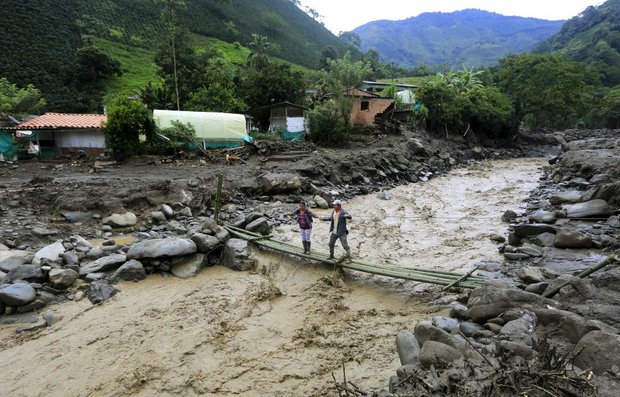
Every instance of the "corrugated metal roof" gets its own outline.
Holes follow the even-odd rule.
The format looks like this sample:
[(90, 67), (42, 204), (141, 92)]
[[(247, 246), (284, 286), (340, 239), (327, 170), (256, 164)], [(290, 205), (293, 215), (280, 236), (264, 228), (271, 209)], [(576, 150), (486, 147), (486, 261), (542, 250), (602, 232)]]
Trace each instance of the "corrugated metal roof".
[(45, 114), (34, 119), (21, 123), (15, 127), (18, 129), (79, 129), (102, 128), (103, 124), (107, 119), (107, 115), (97, 114), (76, 114), (54, 113), (45, 113)]

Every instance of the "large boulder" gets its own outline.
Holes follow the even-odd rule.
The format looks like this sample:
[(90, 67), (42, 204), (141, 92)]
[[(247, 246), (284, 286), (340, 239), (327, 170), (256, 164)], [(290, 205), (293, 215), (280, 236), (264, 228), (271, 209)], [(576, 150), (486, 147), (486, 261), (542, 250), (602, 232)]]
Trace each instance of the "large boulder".
[(48, 275), (51, 286), (54, 288), (63, 290), (69, 288), (77, 280), (79, 276), (77, 272), (71, 269), (51, 269)]
[(545, 337), (564, 338), (573, 344), (579, 342), (584, 336), (592, 331), (600, 330), (600, 326), (596, 323), (588, 320), (581, 316), (575, 313), (567, 311), (553, 309), (539, 308), (533, 310), (537, 318), (539, 327), (537, 331)]
[(536, 294), (520, 290), (516, 288), (500, 288), (492, 286), (487, 286), (475, 289), (471, 294), (468, 301), (470, 319), (475, 322), (482, 323), (492, 318), (499, 316), (507, 310), (516, 307), (521, 307), (525, 309), (538, 308), (544, 308), (548, 306), (557, 306), (556, 302)]
[(119, 291), (104, 281), (94, 281), (89, 284), (87, 289), (86, 294), (88, 298), (93, 304), (97, 304), (109, 299), (115, 295)]
[(137, 218), (135, 214), (130, 212), (123, 214), (113, 214), (110, 216), (103, 219), (102, 222), (103, 224), (112, 226), (113, 227), (127, 227), (136, 225), (137, 221)]
[(217, 248), (221, 244), (218, 238), (214, 236), (201, 233), (195, 233), (191, 236), (191, 240), (196, 244), (197, 248), (197, 252), (206, 253), (211, 251)]
[(253, 269), (255, 265), (255, 261), (252, 257), (249, 243), (245, 240), (233, 238), (226, 242), (224, 253), (224, 257), (222, 263), (224, 266), (237, 271), (244, 271)]
[(252, 232), (259, 233), (263, 235), (268, 235), (270, 231), (270, 227), (267, 219), (263, 217), (261, 217), (251, 222), (246, 225), (245, 229)]
[(574, 359), (574, 364), (583, 369), (591, 369), (597, 375), (602, 375), (614, 367), (620, 369), (620, 335), (602, 331), (592, 331), (584, 336), (577, 344), (574, 351), (578, 353)]
[(0, 250), (0, 271), (8, 272), (17, 267), (26, 264), (31, 263), (34, 258), (34, 254), (28, 251), (16, 250)]
[(414, 335), (410, 331), (402, 330), (397, 333), (396, 339), (396, 345), (401, 365), (406, 365), (410, 364), (414, 365), (419, 363), (420, 346)]
[(552, 205), (556, 205), (568, 203), (578, 203), (582, 198), (582, 193), (578, 191), (567, 191), (554, 194), (549, 197), (549, 201)]
[(134, 260), (129, 260), (119, 267), (114, 273), (112, 277), (113, 280), (133, 281), (142, 280), (146, 278), (146, 272), (144, 267), (140, 261)]
[(424, 368), (429, 368), (433, 366), (436, 368), (444, 368), (450, 366), (453, 362), (463, 358), (463, 354), (456, 349), (448, 345), (434, 341), (427, 341), (422, 347), (420, 354), (420, 362)]
[(613, 209), (605, 200), (599, 199), (595, 199), (582, 203), (567, 205), (563, 207), (566, 213), (566, 218), (576, 218), (599, 217), (605, 217), (609, 216), (613, 214)]
[(114, 254), (109, 256), (103, 257), (92, 262), (84, 264), (80, 267), (79, 271), (80, 277), (90, 273), (104, 272), (116, 269), (122, 264), (127, 261), (127, 256), (124, 254)]
[(263, 187), (265, 193), (271, 194), (276, 193), (295, 193), (302, 187), (302, 182), (299, 176), (295, 174), (281, 173), (267, 173), (260, 177), (260, 181)]
[(14, 284), (0, 286), (0, 302), (7, 306), (22, 306), (28, 304), (36, 299), (36, 292), (34, 288), (28, 284), (22, 283)]
[(43, 259), (49, 260), (51, 261), (55, 261), (59, 259), (61, 254), (65, 253), (65, 248), (62, 242), (58, 241), (45, 247), (36, 252), (32, 263), (36, 265), (40, 264)]
[(556, 233), (556, 228), (550, 225), (544, 224), (519, 224), (514, 226), (513, 225), (515, 235), (521, 238), (539, 235), (543, 233)]
[(157, 239), (145, 240), (132, 245), (127, 253), (127, 259), (155, 259), (165, 257), (172, 257), (190, 255), (197, 252), (197, 246), (192, 240), (184, 238), (169, 238), (165, 239)]
[(10, 282), (17, 280), (42, 281), (46, 278), (42, 270), (40, 265), (21, 265), (8, 272), (7, 277)]
[(188, 257), (175, 258), (172, 262), (171, 273), (176, 276), (182, 278), (188, 278), (195, 277), (205, 266), (205, 254), (195, 254), (197, 255), (186, 256)]
[(554, 212), (547, 211), (540, 209), (539, 209), (528, 215), (529, 219), (537, 223), (552, 224), (556, 221), (556, 216)]
[(592, 240), (589, 236), (574, 229), (563, 229), (557, 232), (554, 242), (554, 246), (558, 248), (592, 248)]

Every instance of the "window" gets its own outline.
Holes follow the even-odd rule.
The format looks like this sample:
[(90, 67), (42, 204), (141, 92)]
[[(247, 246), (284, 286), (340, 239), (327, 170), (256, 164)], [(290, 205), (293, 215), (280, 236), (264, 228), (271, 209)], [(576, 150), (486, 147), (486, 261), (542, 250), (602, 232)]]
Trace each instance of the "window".
[(367, 101), (362, 101), (361, 104), (361, 110), (369, 110), (369, 102)]

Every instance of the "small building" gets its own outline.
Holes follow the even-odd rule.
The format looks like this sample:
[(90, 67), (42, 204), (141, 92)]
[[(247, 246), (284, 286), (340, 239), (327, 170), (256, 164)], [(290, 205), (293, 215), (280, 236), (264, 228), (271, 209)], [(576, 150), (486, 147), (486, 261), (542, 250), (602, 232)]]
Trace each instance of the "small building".
[(302, 106), (285, 101), (285, 102), (276, 103), (252, 109), (247, 113), (253, 117), (253, 123), (260, 131), (279, 132), (284, 134), (289, 133), (305, 133), (306, 129), (306, 114), (307, 108)]
[(246, 117), (242, 114), (238, 114), (214, 112), (179, 111), (171, 110), (161, 110), (155, 109), (153, 115), (154, 119), (158, 126), (163, 129), (172, 127), (172, 122), (176, 121), (190, 124), (194, 129), (196, 137), (205, 150), (207, 148), (226, 147), (238, 147), (243, 145), (244, 141), (252, 140), (248, 134), (246, 122)]
[(17, 136), (28, 136), (38, 147), (41, 157), (48, 158), (53, 158), (61, 156), (77, 156), (84, 152), (94, 157), (104, 152), (106, 145), (104, 126), (108, 116), (100, 114), (77, 114), (55, 113), (45, 113), (45, 114), (19, 124), (13, 128)]
[(348, 91), (347, 96), (353, 99), (351, 116), (350, 120), (353, 125), (364, 125), (371, 126), (376, 124), (376, 119), (381, 118), (384, 113), (393, 106), (396, 100), (389, 98), (384, 98), (374, 93), (359, 89), (353, 89)]

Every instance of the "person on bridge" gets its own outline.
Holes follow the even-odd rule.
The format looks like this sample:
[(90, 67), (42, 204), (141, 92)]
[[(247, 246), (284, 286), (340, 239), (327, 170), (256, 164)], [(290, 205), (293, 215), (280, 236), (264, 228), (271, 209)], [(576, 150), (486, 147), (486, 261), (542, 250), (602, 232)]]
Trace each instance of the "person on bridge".
[(351, 251), (347, 241), (348, 230), (347, 227), (347, 219), (352, 219), (352, 216), (342, 208), (342, 204), (340, 200), (334, 200), (332, 204), (334, 209), (330, 215), (322, 218), (323, 221), (331, 221), (330, 228), (330, 233), (329, 246), (330, 254), (329, 259), (334, 259), (334, 249), (336, 241), (339, 239), (348, 259), (351, 260)]
[(303, 246), (304, 248), (304, 254), (309, 253), (311, 248), (311, 243), (312, 221), (313, 218), (319, 218), (306, 206), (306, 202), (302, 200), (299, 204), (299, 207), (294, 211), (292, 215), (295, 216), (298, 223)]

